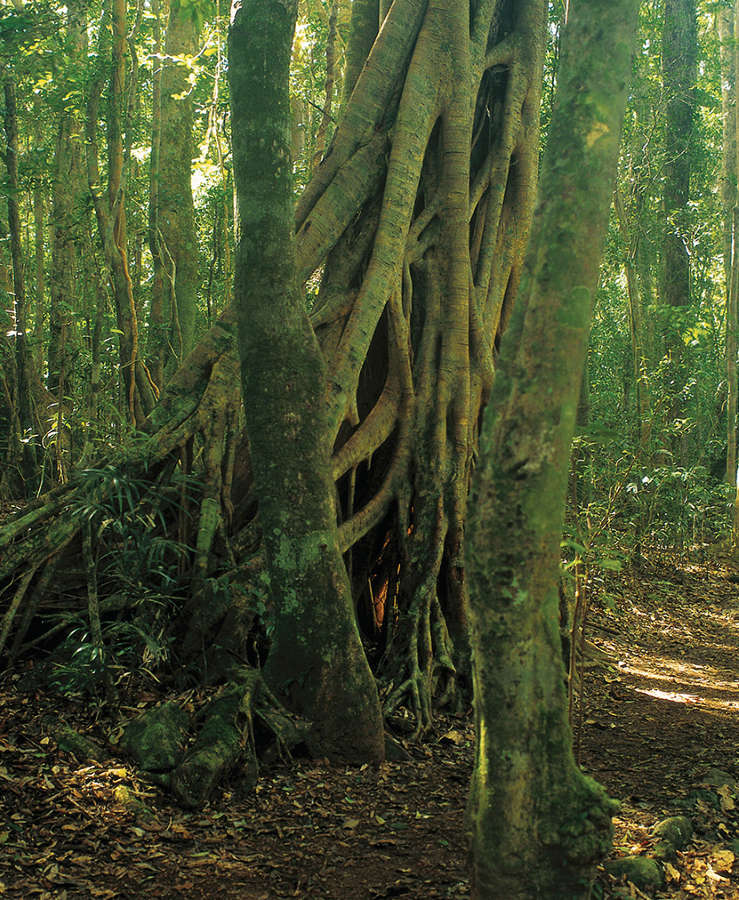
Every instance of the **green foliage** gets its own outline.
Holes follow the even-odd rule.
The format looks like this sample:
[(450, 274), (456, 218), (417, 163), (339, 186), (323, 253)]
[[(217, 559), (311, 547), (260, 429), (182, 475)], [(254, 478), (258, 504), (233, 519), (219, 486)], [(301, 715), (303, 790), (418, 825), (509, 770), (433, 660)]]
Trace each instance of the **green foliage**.
[(672, 548), (682, 551), (693, 545), (715, 540), (727, 534), (730, 528), (729, 503), (732, 491), (730, 486), (718, 483), (702, 465), (687, 467), (658, 466), (625, 485), (624, 519), (631, 524), (630, 533), (634, 543), (648, 542), (664, 548)]
[(104, 652), (95, 643), (87, 616), (79, 614), (61, 617), (68, 629), (51, 681), (62, 692), (91, 691), (101, 686), (106, 669), (115, 673), (118, 679), (136, 672), (152, 673), (171, 661), (172, 637), (170, 628), (173, 616), (186, 597), (186, 574), (191, 551), (185, 544), (168, 536), (169, 527), (180, 511), (181, 490), (191, 496), (198, 486), (192, 478), (180, 479), (179, 487), (156, 495), (149, 481), (131, 476), (113, 465), (97, 469), (88, 469), (79, 474), (83, 498), (69, 513), (83, 522), (93, 536), (94, 569), (98, 594), (106, 600), (100, 603)]
[(704, 465), (689, 466), (646, 464), (629, 451), (617, 453), (617, 444), (596, 443), (582, 436), (576, 442), (580, 451), (586, 448), (584, 464), (580, 465), (578, 492), (588, 500), (570, 508), (563, 545), (566, 558), (602, 570), (618, 569), (623, 561), (638, 555), (647, 545), (653, 550), (683, 553), (707, 543), (719, 541), (727, 536), (731, 528), (731, 503), (734, 488), (718, 480)]

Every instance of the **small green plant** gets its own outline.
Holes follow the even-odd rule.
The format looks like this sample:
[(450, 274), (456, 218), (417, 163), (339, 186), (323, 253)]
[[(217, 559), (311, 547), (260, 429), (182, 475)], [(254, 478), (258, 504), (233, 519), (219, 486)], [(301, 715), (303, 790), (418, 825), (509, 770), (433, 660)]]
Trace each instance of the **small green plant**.
[(109, 688), (112, 676), (136, 670), (151, 672), (169, 662), (171, 647), (169, 626), (186, 593), (182, 575), (189, 563), (191, 551), (187, 545), (167, 535), (171, 524), (177, 521), (180, 511), (181, 487), (193, 494), (198, 484), (189, 478), (177, 489), (164, 493), (157, 493), (148, 481), (130, 475), (115, 466), (107, 466), (101, 469), (87, 469), (81, 474), (83, 499), (70, 512), (82, 522), (83, 550), (87, 572), (88, 613), (69, 620), (70, 629), (60, 651), (51, 681), (63, 692), (95, 691), (103, 683)]

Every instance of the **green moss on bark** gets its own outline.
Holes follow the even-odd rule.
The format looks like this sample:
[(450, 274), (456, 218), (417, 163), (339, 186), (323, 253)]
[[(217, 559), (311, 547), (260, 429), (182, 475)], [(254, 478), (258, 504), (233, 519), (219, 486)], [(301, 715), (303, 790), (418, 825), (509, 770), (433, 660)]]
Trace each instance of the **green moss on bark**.
[(572, 7), (560, 72), (560, 81), (529, 252), (511, 329), (504, 338), (499, 373), (483, 423), (480, 458), (470, 503), (468, 567), (472, 605), (472, 641), (477, 736), (477, 757), (469, 808), (473, 855), (473, 897), (483, 898), (571, 900), (588, 897), (595, 866), (610, 847), (612, 805), (602, 788), (579, 772), (572, 753), (558, 626), (558, 561), (570, 450), (603, 236), (606, 226), (636, 20), (637, 0), (596, 0)]
[(297, 9), (296, 0), (248, 0), (234, 10), (229, 37), (234, 165), (241, 233), (236, 255), (235, 301), (238, 315), (242, 382), (251, 455), (275, 615), (273, 645), (266, 668), (266, 677), (293, 709), (314, 721), (311, 739), (316, 753), (350, 761), (380, 761), (384, 755), (383, 727), (375, 683), (364, 654), (354, 618), (351, 587), (339, 548), (331, 462), (333, 439), (327, 416), (325, 364), (297, 285), (290, 147), (290, 113), (288, 83), (291, 43)]

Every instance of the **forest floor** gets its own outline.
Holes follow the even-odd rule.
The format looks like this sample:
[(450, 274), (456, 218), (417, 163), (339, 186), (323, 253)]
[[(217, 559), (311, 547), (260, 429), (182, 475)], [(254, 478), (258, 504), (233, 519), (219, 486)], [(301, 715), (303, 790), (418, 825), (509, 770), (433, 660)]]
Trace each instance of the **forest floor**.
[[(469, 718), (439, 718), (433, 738), (423, 745), (406, 744), (408, 760), (352, 770), (302, 758), (264, 768), (255, 791), (241, 791), (237, 773), (205, 810), (191, 814), (174, 806), (169, 796), (145, 781), (114, 751), (102, 761), (79, 760), (59, 747), (61, 729), (68, 726), (103, 743), (117, 727), (94, 702), (20, 690), (28, 673), (14, 673), (0, 682), (0, 896), (16, 898), (242, 898), (314, 897), (331, 899), (469, 897), (464, 810), (472, 759), (473, 728)], [(731, 580), (738, 575), (715, 555), (702, 562), (663, 558), (644, 561), (639, 569), (610, 574), (591, 613), (579, 752), (582, 763), (622, 804), (615, 820), (614, 859), (624, 855), (650, 855), (657, 841), (649, 834), (653, 825), (671, 815), (688, 815), (695, 829), (691, 842), (664, 864), (665, 886), (641, 890), (600, 870), (594, 897), (739, 898), (739, 585)], [(152, 691), (120, 714), (128, 717), (163, 699)], [(197, 704), (192, 691), (180, 701)]]

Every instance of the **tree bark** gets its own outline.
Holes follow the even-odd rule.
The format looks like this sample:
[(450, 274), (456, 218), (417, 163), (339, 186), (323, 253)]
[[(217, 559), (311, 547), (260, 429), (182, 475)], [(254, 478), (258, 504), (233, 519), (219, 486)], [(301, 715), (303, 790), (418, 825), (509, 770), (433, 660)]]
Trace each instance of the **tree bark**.
[[(132, 424), (140, 427), (156, 401), (157, 390), (139, 352), (139, 326), (134, 300), (126, 247), (124, 120), (127, 105), (125, 87), (126, 0), (107, 0), (103, 5), (103, 16), (99, 36), (98, 71), (94, 73), (87, 100), (86, 121), (86, 161), (88, 186), (92, 196), (100, 240), (107, 269), (115, 308), (119, 337), (119, 356), (126, 411)], [(107, 128), (108, 161), (107, 184), (103, 190), (98, 158), (97, 122), (104, 81), (103, 62), (108, 51), (110, 56)]]
[(643, 454), (647, 449), (651, 431), (651, 421), (647, 363), (647, 337), (644, 322), (643, 298), (640, 291), (636, 263), (638, 252), (638, 238), (632, 237), (621, 192), (617, 186), (614, 196), (615, 211), (625, 253), (623, 266), (626, 278), (632, 351), (632, 367), (636, 402), (637, 428), (640, 450)]
[[(663, 204), (665, 223), (662, 269), (662, 299), (664, 304), (671, 307), (684, 307), (690, 303), (690, 258), (685, 214), (690, 197), (691, 152), (694, 112), (693, 91), (695, 87), (697, 68), (697, 32), (695, 0), (665, 0), (662, 52), (663, 91), (666, 108), (665, 121)], [(679, 350), (678, 337), (672, 334), (672, 348)]]
[(193, 347), (196, 310), (198, 267), (198, 253), (191, 182), (193, 130), (191, 88), (186, 57), (195, 55), (198, 35), (197, 16), (192, 4), (171, 0), (165, 43), (165, 58), (155, 82), (160, 107), (153, 110), (155, 126), (152, 141), (152, 202), (150, 208), (150, 247), (154, 264), (154, 292), (149, 329), (149, 357), (153, 366), (152, 376), (160, 388)]
[[(732, 220), (732, 257), (729, 293), (729, 305), (727, 309), (727, 370), (730, 380), (729, 391), (737, 392), (736, 340), (737, 318), (739, 314), (739, 197), (734, 196), (737, 204), (734, 208)], [(735, 455), (737, 434), (736, 409), (729, 410), (729, 416), (733, 413), (733, 419), (729, 417), (728, 434), (730, 443), (727, 452), (727, 480), (732, 476), (736, 484), (733, 515), (732, 540), (732, 547), (735, 558), (739, 558), (739, 469), (729, 472), (730, 454), (732, 446)], [(734, 144), (737, 155), (734, 166), (734, 173), (739, 172), (739, 115), (736, 109), (736, 74), (739, 70), (739, 47), (735, 39), (734, 73), (735, 77), (734, 88), (734, 118), (736, 129)], [(736, 0), (734, 8), (734, 38), (739, 20), (739, 0)]]
[(721, 200), (723, 219), (723, 229), (726, 320), (727, 421), (727, 446), (725, 478), (728, 484), (736, 485), (737, 477), (737, 393), (739, 386), (737, 379), (737, 330), (739, 323), (737, 312), (737, 290), (735, 269), (736, 241), (739, 229), (737, 221), (737, 144), (736, 91), (736, 50), (734, 46), (734, 10), (722, 8), (717, 13), (720, 45), (722, 97), (723, 141), (721, 184)]
[[(78, 259), (82, 245), (88, 199), (80, 141), (76, 138), (82, 127), (81, 115), (72, 108), (65, 108), (60, 114), (55, 149), (52, 189), (52, 215), (54, 226), (51, 252), (52, 258), (50, 285), (51, 302), (49, 315), (50, 331), (47, 387), (55, 395), (57, 404), (57, 423), (67, 395), (68, 366), (66, 357), (67, 349), (73, 338), (73, 314), (76, 308), (75, 299), (80, 293), (75, 289), (81, 276), (78, 270)], [(87, 42), (85, 4), (77, 0), (68, 4), (68, 47), (78, 66), (86, 56)], [(63, 471), (67, 462), (57, 452), (57, 471)], [(57, 433), (57, 450), (61, 451), (60, 435)], [(69, 91), (73, 91), (73, 83), (69, 82)]]
[(313, 720), (311, 739), (315, 752), (332, 758), (360, 762), (384, 759), (383, 725), (375, 683), (364, 654), (354, 616), (351, 587), (339, 548), (331, 464), (332, 434), (327, 413), (325, 365), (297, 282), (290, 149), (289, 62), (297, 8), (297, 0), (247, 0), (234, 3), (229, 37), (229, 78), (231, 87), (234, 166), (241, 233), (236, 254), (235, 300), (238, 314), (242, 380), (251, 455), (274, 606), (275, 628), (266, 676), (290, 705)]
[(595, 865), (609, 849), (612, 806), (601, 787), (578, 771), (572, 752), (558, 624), (558, 565), (569, 457), (602, 246), (608, 218), (637, 19), (637, 0), (572, 2), (564, 35), (557, 95), (526, 267), (511, 329), (505, 336), (491, 402), (486, 410), (480, 442), (480, 459), (470, 499), (468, 530), (477, 749), (469, 806), (473, 859), (473, 897), (518, 900), (588, 898)]
[(326, 79), (324, 103), (315, 142), (314, 157), (314, 167), (320, 162), (326, 148), (326, 139), (332, 116), (334, 87), (336, 79), (336, 57), (340, 0), (332, 0), (330, 7), (326, 51)]
[(39, 421), (33, 406), (35, 372), (28, 339), (28, 315), (19, 208), (18, 153), (18, 132), (16, 94), (16, 86), (12, 76), (7, 76), (4, 81), (6, 151), (5, 158), (8, 175), (8, 221), (11, 251), (13, 280), (14, 341), (16, 384), (17, 423), (21, 433), (15, 439), (22, 439), (22, 460), (23, 478), (27, 492), (33, 491), (38, 476), (35, 443), (39, 435)]

